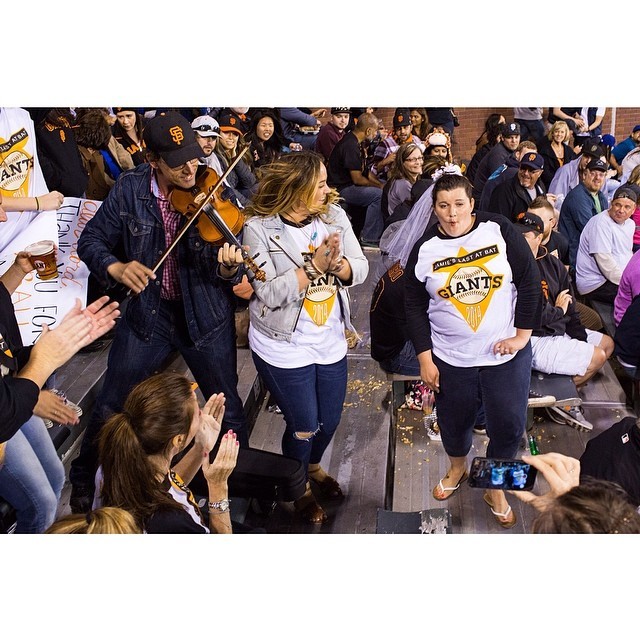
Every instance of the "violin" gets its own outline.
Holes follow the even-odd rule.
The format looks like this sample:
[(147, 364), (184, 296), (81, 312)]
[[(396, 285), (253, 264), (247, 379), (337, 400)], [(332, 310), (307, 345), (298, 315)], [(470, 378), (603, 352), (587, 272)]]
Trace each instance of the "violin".
[(171, 205), (188, 220), (153, 269), (154, 274), (191, 225), (195, 222), (201, 237), (205, 241), (215, 245), (221, 245), (225, 242), (240, 249), (245, 264), (249, 271), (249, 281), (256, 279), (264, 283), (266, 275), (261, 268), (265, 263), (258, 265), (255, 261), (258, 255), (251, 256), (238, 240), (236, 236), (242, 229), (244, 222), (242, 211), (231, 201), (223, 198), (218, 191), (226, 178), (249, 147), (237, 155), (222, 176), (218, 176), (216, 171), (208, 167), (197, 177), (195, 185), (188, 189), (176, 187), (171, 191)]

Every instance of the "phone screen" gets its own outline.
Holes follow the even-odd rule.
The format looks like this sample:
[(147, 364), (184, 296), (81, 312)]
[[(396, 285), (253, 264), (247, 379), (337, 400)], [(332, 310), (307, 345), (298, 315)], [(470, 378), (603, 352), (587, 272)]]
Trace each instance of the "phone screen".
[(468, 484), (472, 487), (476, 488), (510, 490), (531, 490), (534, 485), (537, 473), (535, 468), (521, 460), (511, 459), (503, 459), (476, 457), (472, 462)]

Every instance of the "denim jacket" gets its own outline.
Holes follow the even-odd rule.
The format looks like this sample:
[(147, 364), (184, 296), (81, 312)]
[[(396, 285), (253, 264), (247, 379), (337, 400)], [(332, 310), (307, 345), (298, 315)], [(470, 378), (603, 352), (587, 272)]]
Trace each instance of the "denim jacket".
[[(145, 163), (121, 175), (105, 200), (81, 233), (78, 243), (78, 255), (98, 280), (107, 285), (116, 285), (106, 269), (116, 261), (128, 262), (135, 260), (152, 269), (165, 251), (166, 243), (162, 216), (155, 197), (151, 191), (151, 166)], [(241, 268), (233, 280), (227, 281), (221, 278), (218, 271), (217, 254), (218, 248), (202, 240), (194, 223), (173, 250), (177, 252), (179, 268), (178, 272), (189, 336), (197, 347), (213, 339), (221, 326), (233, 320), (233, 299), (230, 284), (241, 279)], [(141, 339), (149, 341), (153, 335), (158, 313), (163, 272), (162, 266), (157, 272), (157, 278), (151, 281), (142, 293), (129, 299), (125, 313), (128, 324)]]
[[(266, 217), (251, 217), (244, 226), (243, 244), (248, 245), (250, 254), (259, 253), (258, 263), (266, 262), (262, 268), (266, 275), (264, 283), (256, 280), (252, 283), (255, 294), (250, 301), (250, 322), (254, 328), (272, 339), (290, 341), (296, 327), (305, 297), (305, 290), (299, 291), (296, 269), (304, 265), (299, 249), (289, 234), (288, 229), (278, 215)], [(338, 284), (338, 294), (343, 320), (347, 328), (354, 331), (350, 318), (350, 305), (347, 287), (362, 283), (366, 278), (369, 267), (346, 214), (340, 206), (332, 205), (329, 212), (321, 218), (330, 233), (340, 231), (343, 251), (351, 266), (352, 278), (348, 284)]]

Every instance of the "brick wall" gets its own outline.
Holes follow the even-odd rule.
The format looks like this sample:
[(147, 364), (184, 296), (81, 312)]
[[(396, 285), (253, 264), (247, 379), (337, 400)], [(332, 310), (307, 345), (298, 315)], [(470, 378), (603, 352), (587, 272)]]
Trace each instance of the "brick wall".
[[(502, 113), (509, 122), (513, 115), (513, 107), (455, 107), (454, 109), (461, 125), (454, 130), (453, 151), (454, 159), (468, 163), (475, 152), (475, 142), (483, 130), (486, 119), (491, 113)], [(616, 108), (615, 119), (615, 130), (611, 131), (612, 117), (612, 109), (608, 107), (603, 122), (603, 133), (611, 133), (616, 138), (616, 142), (620, 142), (626, 138), (636, 124), (640, 124), (640, 108)], [(391, 129), (395, 108), (376, 108), (376, 115), (381, 118), (387, 127)], [(330, 108), (327, 108), (327, 117), (323, 118), (323, 122), (327, 120)], [(544, 115), (546, 120), (547, 109), (545, 108)]]

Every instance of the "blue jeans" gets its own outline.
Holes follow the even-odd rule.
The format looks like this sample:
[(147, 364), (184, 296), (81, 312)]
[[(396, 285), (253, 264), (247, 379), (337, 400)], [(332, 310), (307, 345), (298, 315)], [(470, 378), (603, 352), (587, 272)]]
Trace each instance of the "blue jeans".
[(388, 372), (409, 376), (416, 376), (416, 380), (420, 378), (420, 366), (412, 343), (409, 339), (405, 344), (402, 349), (395, 357), (384, 360), (379, 363), (382, 369)]
[(381, 210), (381, 204), (382, 188), (371, 186), (360, 186), (352, 185), (341, 189), (340, 195), (347, 204), (357, 206), (366, 207), (366, 212), (364, 224), (360, 235), (362, 241), (371, 242), (378, 242), (384, 229), (384, 222)]
[[(282, 438), (282, 454), (302, 461), (306, 471), (309, 464), (319, 464), (340, 422), (346, 392), (347, 378), (347, 356), (331, 365), (310, 365), (297, 368), (287, 369), (271, 366), (252, 351), (253, 359), (257, 370), (275, 402), (281, 410), (285, 421), (285, 431)], [(309, 438), (299, 436), (307, 433), (312, 434)]]
[(183, 357), (206, 399), (214, 393), (224, 392), (226, 399), (223, 432), (232, 429), (237, 433), (242, 446), (248, 446), (248, 437), (243, 407), (237, 389), (237, 355), (234, 318), (230, 317), (220, 328), (215, 340), (209, 343), (206, 347), (196, 348), (189, 336), (182, 302), (161, 301), (152, 338), (148, 341), (139, 338), (128, 326), (125, 313), (119, 322), (109, 356), (104, 383), (82, 441), (79, 456), (71, 463), (70, 480), (74, 487), (82, 487), (92, 492), (98, 457), (98, 437), (101, 427), (112, 414), (121, 410), (128, 395), (135, 385), (162, 370), (164, 364), (171, 353), (177, 350)]
[(7, 443), (4, 463), (0, 468), (0, 495), (13, 506), (17, 513), (17, 522), (16, 533), (42, 533), (54, 522), (58, 505), (65, 479), (65, 471), (42, 419), (33, 415)]
[(450, 457), (462, 457), (467, 455), (472, 445), (472, 429), (476, 422), (480, 400), (484, 407), (489, 444), (487, 450), (487, 457), (513, 458), (516, 454), (526, 426), (528, 398), (531, 372), (532, 351), (529, 343), (510, 360), (504, 364), (480, 367), (455, 367), (444, 362), (434, 354), (432, 359), (440, 371), (440, 392), (435, 395), (443, 446)]

